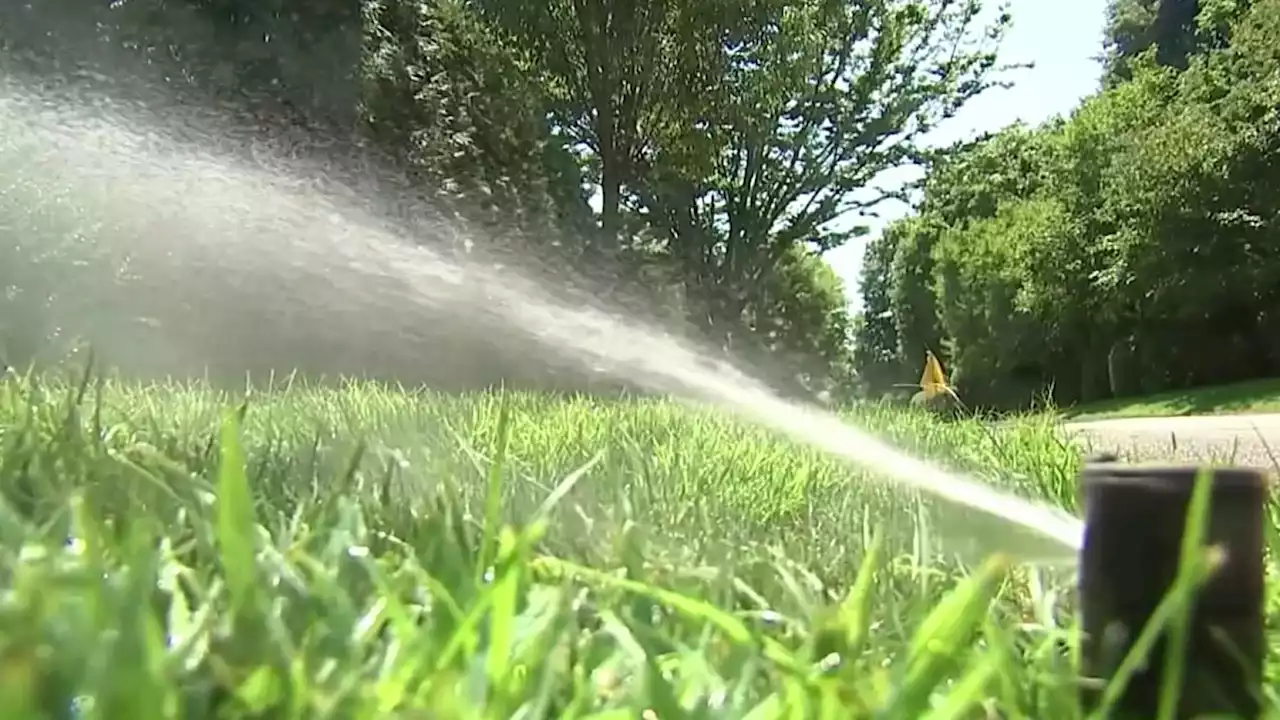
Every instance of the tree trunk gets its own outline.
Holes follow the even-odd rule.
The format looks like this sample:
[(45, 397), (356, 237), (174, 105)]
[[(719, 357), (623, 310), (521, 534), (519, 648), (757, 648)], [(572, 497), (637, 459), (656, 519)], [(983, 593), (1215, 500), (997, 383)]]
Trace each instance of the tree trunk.
[(611, 250), (617, 248), (620, 228), (621, 173), (618, 161), (610, 148), (610, 152), (601, 154), (602, 170), (602, 194), (601, 227), (604, 238), (606, 249)]

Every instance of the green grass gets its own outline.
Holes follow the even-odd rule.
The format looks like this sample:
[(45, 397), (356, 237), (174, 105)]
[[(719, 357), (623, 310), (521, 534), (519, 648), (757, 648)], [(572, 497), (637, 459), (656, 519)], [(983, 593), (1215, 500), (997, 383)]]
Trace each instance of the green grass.
[[(445, 396), (353, 384), (337, 389), (296, 387), (240, 398), (199, 386), (41, 383), (0, 382), (0, 717), (198, 718), (215, 717), (326, 718), (1035, 718), (1081, 718), (1076, 701), (1070, 575), (1014, 566), (1004, 556), (981, 557), (1000, 542), (967, 549), (977, 525), (764, 431), (671, 402), (568, 399), (528, 394)], [(870, 407), (852, 419), (912, 451), (1020, 492), (1071, 506), (1079, 457), (1055, 435), (1053, 418), (1025, 418), (993, 432), (976, 422), (939, 423), (909, 410)]]
[(1156, 417), (1193, 415), (1280, 412), (1280, 379), (1265, 379), (1232, 384), (1169, 392), (1132, 398), (1119, 398), (1076, 406), (1063, 412), (1071, 421), (1083, 421), (1113, 418)]

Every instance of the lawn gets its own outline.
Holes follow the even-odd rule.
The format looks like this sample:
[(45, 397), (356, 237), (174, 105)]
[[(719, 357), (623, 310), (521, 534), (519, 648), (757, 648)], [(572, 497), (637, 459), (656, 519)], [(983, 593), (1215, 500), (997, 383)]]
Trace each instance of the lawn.
[(1065, 411), (1064, 415), (1073, 422), (1113, 418), (1280, 412), (1280, 379), (1264, 379), (1232, 384), (1176, 391), (1131, 398), (1119, 398), (1077, 406)]
[[(12, 382), (0, 383), (0, 575), (0, 690), (4, 718), (553, 718), (1079, 718), (1068, 646), (1074, 641), (1069, 573), (1014, 566), (993, 550), (1009, 544), (974, 520), (891, 488), (809, 450), (710, 411), (657, 400), (611, 401), (514, 393), (447, 396), (354, 383), (334, 388), (292, 386), (243, 398), (199, 386)], [(1080, 459), (1057, 439), (1052, 418), (1026, 418), (993, 432), (976, 422), (939, 423), (910, 410), (870, 407), (851, 418), (910, 450), (1024, 493), (1070, 506)]]

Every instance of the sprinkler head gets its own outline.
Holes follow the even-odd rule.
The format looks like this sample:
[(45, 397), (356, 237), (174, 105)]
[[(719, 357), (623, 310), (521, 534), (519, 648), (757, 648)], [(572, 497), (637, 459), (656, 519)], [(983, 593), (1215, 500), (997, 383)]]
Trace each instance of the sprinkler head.
[[(1092, 710), (1102, 701), (1104, 687), (1117, 678), (1123, 660), (1171, 587), (1178, 573), (1184, 525), (1200, 466), (1125, 465), (1113, 461), (1114, 457), (1088, 463), (1081, 475), (1086, 528), (1079, 566), (1079, 598), (1081, 603), (1083, 703)], [(1264, 508), (1267, 498), (1267, 481), (1263, 471), (1245, 468), (1213, 468), (1206, 544), (1222, 549), (1226, 560), (1194, 595), (1187, 630), (1187, 644), (1182, 676), (1165, 678), (1166, 631), (1138, 670), (1127, 678), (1126, 687), (1108, 718), (1156, 718), (1159, 693), (1166, 683), (1176, 683), (1180, 689), (1177, 718), (1224, 714), (1240, 718), (1257, 718), (1261, 712), (1261, 679), (1264, 654), (1263, 613), (1264, 567)]]

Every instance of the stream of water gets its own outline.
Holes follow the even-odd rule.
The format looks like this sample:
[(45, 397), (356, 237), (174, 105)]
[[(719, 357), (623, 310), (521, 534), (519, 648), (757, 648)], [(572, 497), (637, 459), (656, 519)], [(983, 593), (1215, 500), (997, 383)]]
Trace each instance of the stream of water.
[[(105, 100), (75, 101), (36, 92), (14, 81), (0, 80), (0, 214), (0, 236), (30, 245), (22, 251), (42, 257), (50, 285), (65, 281), (53, 270), (70, 262), (76, 299), (57, 304), (59, 324), (109, 347), (116, 357), (163, 357), (192, 364), (233, 325), (255, 324), (264, 344), (287, 326), (335, 334), (384, 355), (434, 351), (434, 362), (451, 362), (450, 343), (519, 343), (661, 392), (712, 403), (871, 471), (877, 478), (921, 491), (945, 503), (979, 511), (995, 522), (1044, 539), (1054, 560), (1073, 559), (1082, 538), (1082, 522), (1058, 509), (1028, 501), (914, 458), (826, 411), (787, 402), (745, 372), (710, 357), (673, 334), (604, 308), (564, 298), (542, 268), (502, 267), (436, 250), (421, 234), (455, 235), (465, 231), (438, 218), (411, 230), (380, 215), (375, 203), (363, 202), (359, 190), (321, 174), (310, 177), (226, 151), (227, 140), (193, 124), (180, 125), (176, 111), (154, 112)], [(178, 307), (209, 314), (208, 323), (178, 322), (165, 313)], [(143, 317), (152, 329), (143, 343), (131, 329)], [(432, 338), (413, 340), (422, 325), (434, 327)], [(475, 355), (458, 351), (457, 364), (475, 363)], [(242, 341), (236, 351), (252, 355), (250, 343)], [(217, 319), (233, 304), (242, 310)]]

